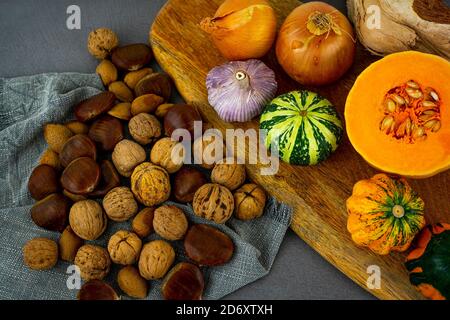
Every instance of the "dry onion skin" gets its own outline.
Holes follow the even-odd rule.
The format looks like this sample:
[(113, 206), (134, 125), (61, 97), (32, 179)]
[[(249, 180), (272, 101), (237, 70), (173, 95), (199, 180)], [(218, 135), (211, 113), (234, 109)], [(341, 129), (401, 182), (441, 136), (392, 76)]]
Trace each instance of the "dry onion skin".
[(203, 19), (199, 26), (205, 31), (210, 34), (215, 45), (224, 57), (229, 60), (243, 60), (262, 57), (269, 51), (274, 41), (276, 34), (276, 16), (273, 9), (266, 0), (226, 0), (218, 9), (214, 16)]
[(331, 83), (339, 79), (352, 65), (354, 59), (356, 46), (352, 27), (346, 17), (334, 7), (322, 2), (310, 2), (299, 6), (287, 17), (280, 30), (276, 45), (276, 53), (278, 61), (289, 76), (301, 84), (306, 85), (323, 85)]
[[(450, 8), (441, 0), (347, 0), (348, 15), (354, 24), (359, 41), (372, 53), (378, 55), (384, 55), (397, 52), (413, 50), (437, 54), (450, 60), (450, 41), (448, 41), (450, 33)], [(379, 25), (374, 27), (376, 23), (379, 17)], [(378, 12), (373, 11), (373, 8), (378, 8)]]

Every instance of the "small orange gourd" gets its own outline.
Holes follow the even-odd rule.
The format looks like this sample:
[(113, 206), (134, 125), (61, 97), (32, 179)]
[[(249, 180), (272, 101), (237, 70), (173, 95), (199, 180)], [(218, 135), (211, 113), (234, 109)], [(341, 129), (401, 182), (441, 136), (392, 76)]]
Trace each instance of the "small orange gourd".
[(346, 127), (349, 138), (356, 151), (370, 164), (381, 171), (416, 178), (425, 178), (446, 170), (450, 168), (450, 62), (438, 56), (412, 51), (408, 51), (390, 55), (374, 63), (361, 73), (351, 90), (346, 101), (345, 112)]
[(346, 201), (348, 214), (347, 228), (356, 244), (367, 247), (376, 253), (382, 255), (388, 254), (392, 251), (397, 251), (401, 252), (408, 249), (416, 234), (425, 226), (424, 209), (424, 203), (417, 193), (413, 191), (405, 179), (390, 177), (385, 174), (378, 174), (370, 179), (360, 181), (355, 184), (352, 196)]

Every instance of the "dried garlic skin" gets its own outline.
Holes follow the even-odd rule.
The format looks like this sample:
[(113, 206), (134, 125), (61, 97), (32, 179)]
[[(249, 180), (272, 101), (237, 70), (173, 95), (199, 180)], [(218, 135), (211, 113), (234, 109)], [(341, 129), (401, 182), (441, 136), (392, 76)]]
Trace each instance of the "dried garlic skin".
[[(396, 52), (412, 50), (438, 54), (445, 57), (450, 58), (450, 44), (447, 37), (450, 33), (450, 21), (433, 21), (422, 18), (424, 14), (418, 11), (420, 9), (416, 3), (421, 3), (424, 1), (404, 0), (347, 0), (348, 15), (354, 24), (359, 40), (372, 54), (383, 55)], [(374, 5), (380, 7), (380, 29), (376, 28), (370, 28), (371, 22), (374, 18), (373, 15), (367, 14), (369, 7)], [(434, 8), (427, 6), (422, 6), (424, 10), (430, 10), (432, 15), (436, 17), (438, 12), (442, 12), (441, 8)]]
[(208, 101), (222, 119), (228, 122), (243, 122), (248, 121), (261, 113), (265, 104), (274, 98), (277, 90), (277, 83), (275, 77), (275, 73), (261, 61), (254, 59), (244, 61), (232, 61), (223, 65), (214, 68), (209, 72), (206, 80), (206, 84), (208, 91)]

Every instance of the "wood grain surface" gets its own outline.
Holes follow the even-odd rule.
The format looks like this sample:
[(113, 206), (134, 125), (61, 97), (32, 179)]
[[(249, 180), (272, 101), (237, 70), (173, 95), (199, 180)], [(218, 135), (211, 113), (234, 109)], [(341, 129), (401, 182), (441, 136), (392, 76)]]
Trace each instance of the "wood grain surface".
[[(344, 201), (351, 195), (353, 184), (361, 179), (365, 179), (377, 173), (355, 151), (346, 136), (336, 152), (325, 163), (312, 167), (302, 167), (280, 163), (279, 173), (272, 176), (260, 175), (260, 165), (247, 165), (247, 170), (251, 179), (260, 184), (272, 195), (278, 199), (291, 205), (294, 209), (294, 213), (291, 228), (306, 242), (331, 263), (361, 286), (377, 297), (384, 299), (421, 299), (421, 295), (410, 285), (404, 264), (405, 254), (394, 253), (387, 256), (379, 256), (364, 248), (357, 247), (352, 241), (346, 227), (347, 214)], [(179, 92), (187, 102), (197, 107), (203, 118), (222, 131), (228, 128), (258, 128), (258, 119), (242, 124), (222, 122), (208, 102), (205, 84), (206, 75), (211, 68), (226, 62), (213, 45), (208, 35), (199, 28), (199, 23), (204, 17), (213, 16), (222, 0), (169, 0), (155, 20), (150, 31), (150, 39), (157, 60), (164, 70), (172, 77)], [(295, 89), (307, 89), (318, 92), (330, 100), (337, 108), (343, 117), (345, 101), (348, 93), (358, 74), (379, 57), (370, 55), (359, 44), (355, 62), (349, 72), (337, 83), (323, 87), (304, 87), (291, 80), (278, 65), (273, 49), (263, 60), (276, 72), (280, 94)], [(413, 188), (417, 190), (426, 203), (427, 222), (450, 221), (449, 195), (450, 191), (450, 172), (446, 172), (429, 179), (410, 181)], [(294, 0), (270, 1), (277, 12), (279, 24), (300, 3)], [(378, 265), (381, 270), (381, 289), (368, 290), (366, 283), (368, 278), (367, 268), (372, 265)]]

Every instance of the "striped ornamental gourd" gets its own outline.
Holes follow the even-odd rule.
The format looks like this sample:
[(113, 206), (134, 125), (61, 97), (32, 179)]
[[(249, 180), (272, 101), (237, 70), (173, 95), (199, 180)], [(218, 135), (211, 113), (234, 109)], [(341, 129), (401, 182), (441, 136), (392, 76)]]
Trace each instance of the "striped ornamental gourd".
[(280, 158), (285, 162), (298, 165), (314, 165), (328, 158), (330, 154), (336, 150), (343, 135), (343, 127), (339, 115), (334, 107), (328, 100), (313, 92), (303, 90), (301, 91), (294, 91), (280, 95), (271, 101), (265, 108), (260, 119), (260, 128), (267, 130), (266, 135), (266, 147), (270, 149), (272, 142), (278, 150)]

